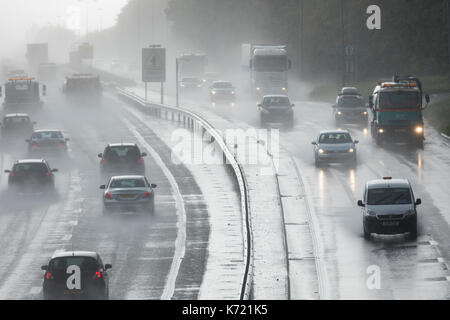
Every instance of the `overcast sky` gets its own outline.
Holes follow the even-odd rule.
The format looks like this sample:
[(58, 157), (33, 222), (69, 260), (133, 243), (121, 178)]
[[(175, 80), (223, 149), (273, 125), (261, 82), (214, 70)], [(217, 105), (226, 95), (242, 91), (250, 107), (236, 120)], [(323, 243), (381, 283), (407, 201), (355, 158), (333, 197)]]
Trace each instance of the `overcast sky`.
[(40, 26), (57, 25), (64, 25), (76, 31), (78, 35), (86, 33), (86, 4), (89, 11), (88, 18), (88, 25), (89, 31), (95, 31), (109, 27), (115, 24), (116, 18), (119, 13), (128, 0), (0, 0), (0, 53), (10, 52), (12, 48), (26, 42), (27, 32)]

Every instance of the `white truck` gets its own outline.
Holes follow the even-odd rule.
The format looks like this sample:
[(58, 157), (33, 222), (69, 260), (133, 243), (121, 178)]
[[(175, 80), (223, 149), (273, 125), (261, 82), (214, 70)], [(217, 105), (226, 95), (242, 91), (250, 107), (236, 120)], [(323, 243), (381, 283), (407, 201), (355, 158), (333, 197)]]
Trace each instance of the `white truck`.
[(48, 44), (46, 43), (34, 43), (32, 44), (27, 44), (27, 49), (26, 56), (28, 64), (29, 67), (32, 73), (37, 73), (39, 65), (44, 63), (48, 63)]
[(291, 67), (291, 61), (288, 57), (287, 52), (287, 47), (284, 45), (271, 45), (249, 44), (242, 44), (242, 69), (248, 69), (250, 74), (250, 82), (252, 93), (258, 97), (269, 94), (287, 94), (288, 88), (288, 71)]
[(203, 83), (203, 78), (205, 73), (205, 69), (207, 64), (207, 57), (202, 54), (182, 54), (178, 59), (179, 67), (180, 87), (202, 87)]

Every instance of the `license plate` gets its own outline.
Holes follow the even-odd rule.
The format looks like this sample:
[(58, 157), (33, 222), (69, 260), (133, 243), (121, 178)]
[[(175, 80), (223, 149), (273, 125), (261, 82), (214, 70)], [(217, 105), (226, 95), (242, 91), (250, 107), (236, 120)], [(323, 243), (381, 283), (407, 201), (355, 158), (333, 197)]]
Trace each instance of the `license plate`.
[(135, 198), (135, 195), (120, 195), (120, 198), (130, 199), (131, 198)]
[(407, 132), (407, 129), (395, 129), (395, 132), (403, 132), (401, 133)]
[(71, 290), (64, 290), (64, 294), (67, 295), (79, 295), (84, 293), (83, 290), (80, 290), (75, 289)]
[(394, 226), (399, 226), (399, 222), (397, 221), (386, 221), (388, 222), (383, 222), (382, 225), (385, 226), (393, 227)]

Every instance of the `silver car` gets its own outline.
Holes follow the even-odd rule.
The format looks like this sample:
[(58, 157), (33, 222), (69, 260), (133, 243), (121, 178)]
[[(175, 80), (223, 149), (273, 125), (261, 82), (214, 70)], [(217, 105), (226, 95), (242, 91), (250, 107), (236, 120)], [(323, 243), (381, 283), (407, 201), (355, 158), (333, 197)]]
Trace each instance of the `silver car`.
[(349, 132), (345, 130), (336, 130), (332, 131), (322, 131), (316, 140), (311, 143), (314, 145), (314, 154), (316, 167), (320, 167), (321, 164), (325, 162), (336, 162), (351, 161), (352, 165), (356, 165), (357, 158), (356, 151), (356, 145), (360, 142), (357, 140), (353, 140)]
[(154, 214), (154, 192), (153, 188), (157, 188), (156, 184), (150, 184), (145, 176), (137, 175), (129, 175), (125, 176), (115, 176), (111, 177), (107, 185), (101, 185), (99, 188), (104, 190), (103, 197), (103, 213), (108, 214), (112, 209), (133, 210), (143, 210), (151, 214)]
[(411, 186), (408, 180), (404, 179), (393, 179), (389, 177), (370, 181), (366, 184), (363, 199), (358, 201), (358, 206), (362, 207), (363, 215), (363, 229), (365, 239), (370, 239), (372, 233), (383, 234), (396, 234), (409, 232), (411, 239), (417, 239), (417, 214), (416, 207), (422, 203), (420, 198), (415, 200)]

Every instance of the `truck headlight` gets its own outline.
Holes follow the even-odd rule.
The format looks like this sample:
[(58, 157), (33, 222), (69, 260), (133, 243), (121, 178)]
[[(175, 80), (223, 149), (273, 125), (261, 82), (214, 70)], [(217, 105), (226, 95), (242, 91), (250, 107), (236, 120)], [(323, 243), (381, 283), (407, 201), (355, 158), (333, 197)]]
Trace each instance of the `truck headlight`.
[(342, 112), (340, 111), (337, 112), (338, 115), (342, 115)]
[(381, 128), (377, 131), (380, 133), (384, 133), (384, 129), (382, 128)]
[(367, 115), (368, 113), (366, 110), (364, 113), (363, 111), (363, 115)]
[(422, 134), (423, 132), (423, 127), (422, 126), (419, 126), (415, 127), (415, 132), (418, 134)]
[(283, 86), (282, 91), (286, 91), (286, 88), (284, 87)]
[(210, 92), (214, 95), (216, 94), (216, 91), (215, 92), (214, 90)]

